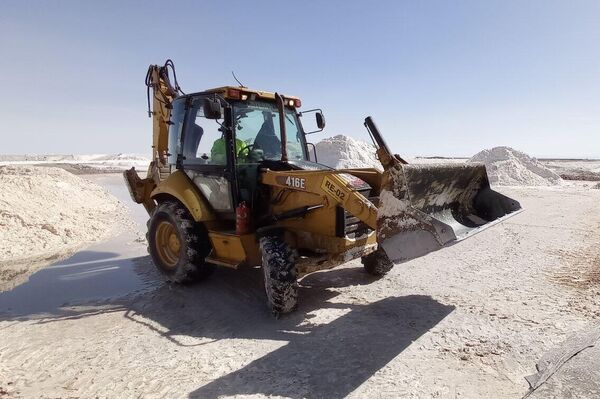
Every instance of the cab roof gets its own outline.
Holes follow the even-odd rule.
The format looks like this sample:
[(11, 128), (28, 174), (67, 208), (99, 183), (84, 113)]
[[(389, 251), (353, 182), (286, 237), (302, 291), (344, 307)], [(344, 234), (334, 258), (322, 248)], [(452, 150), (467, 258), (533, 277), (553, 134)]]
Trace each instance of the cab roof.
[[(226, 99), (240, 99), (241, 94), (246, 94), (249, 98), (254, 97), (261, 99), (274, 100), (275, 98), (275, 93), (273, 92), (264, 91), (252, 89), (246, 87), (232, 86), (224, 86), (221, 87), (210, 89), (204, 91), (201, 93), (216, 93), (221, 95)], [(288, 95), (283, 95), (284, 99), (295, 100), (301, 100), (297, 97)]]

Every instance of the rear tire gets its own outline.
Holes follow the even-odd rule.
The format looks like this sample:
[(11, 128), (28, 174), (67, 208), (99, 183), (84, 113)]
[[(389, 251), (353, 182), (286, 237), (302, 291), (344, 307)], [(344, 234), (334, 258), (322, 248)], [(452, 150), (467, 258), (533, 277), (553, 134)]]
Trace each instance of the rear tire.
[(268, 306), (275, 315), (292, 312), (296, 307), (298, 296), (297, 271), (295, 266), (296, 254), (280, 236), (265, 236), (260, 239), (260, 246), (262, 254), (262, 266), (264, 278), (264, 283)]
[(198, 281), (204, 279), (214, 270), (214, 266), (204, 262), (211, 249), (207, 233), (203, 225), (194, 221), (187, 209), (177, 202), (163, 202), (156, 209), (148, 222), (148, 230), (147, 235), (148, 249), (153, 261), (160, 273), (164, 275), (167, 281), (184, 284)]
[(361, 259), (364, 269), (370, 274), (376, 276), (384, 276), (392, 269), (394, 265), (387, 255), (383, 249), (379, 248), (374, 252), (362, 257)]

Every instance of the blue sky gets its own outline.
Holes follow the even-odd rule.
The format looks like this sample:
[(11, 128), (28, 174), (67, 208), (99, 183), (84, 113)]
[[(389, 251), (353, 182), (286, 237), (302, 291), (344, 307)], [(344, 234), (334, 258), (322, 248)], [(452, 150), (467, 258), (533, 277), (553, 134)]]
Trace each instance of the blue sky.
[(0, 83), (5, 94), (0, 98), (2, 153), (86, 153), (151, 152), (151, 122), (147, 117), (144, 78), (148, 64), (174, 59), (182, 88), (188, 92), (234, 83), (231, 70), (249, 87), (301, 96), (304, 108), (323, 107), (327, 120), (327, 129), (313, 140), (341, 133), (368, 141), (362, 120), (372, 114), (394, 151), (405, 154), (470, 156), (481, 149), (505, 144), (537, 156), (600, 157), (600, 1), (333, 1), (323, 2), (229, 1), (225, 2), (59, 1), (4, 1), (0, 2)]

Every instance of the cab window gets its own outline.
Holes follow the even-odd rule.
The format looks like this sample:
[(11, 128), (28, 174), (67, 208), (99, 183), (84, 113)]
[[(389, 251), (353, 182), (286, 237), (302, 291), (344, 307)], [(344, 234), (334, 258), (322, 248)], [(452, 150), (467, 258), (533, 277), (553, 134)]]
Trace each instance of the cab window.
[(181, 136), (185, 112), (185, 100), (183, 99), (173, 101), (173, 108), (171, 114), (171, 125), (169, 126), (168, 141), (168, 164), (175, 165), (177, 161), (177, 154), (179, 154), (181, 150)]
[[(237, 148), (238, 146), (237, 157), (242, 162), (258, 162), (262, 160), (281, 160), (281, 136), (278, 111), (274, 103), (263, 101), (246, 101), (234, 104), (235, 129)], [(291, 109), (286, 108), (285, 115), (288, 159), (293, 160), (302, 160), (306, 159), (304, 142), (295, 112)]]
[(222, 126), (223, 120), (213, 120), (205, 118), (203, 112), (201, 99), (195, 101), (193, 106), (189, 113), (183, 144), (183, 154), (184, 160), (188, 163), (225, 166), (227, 164), (225, 142)]

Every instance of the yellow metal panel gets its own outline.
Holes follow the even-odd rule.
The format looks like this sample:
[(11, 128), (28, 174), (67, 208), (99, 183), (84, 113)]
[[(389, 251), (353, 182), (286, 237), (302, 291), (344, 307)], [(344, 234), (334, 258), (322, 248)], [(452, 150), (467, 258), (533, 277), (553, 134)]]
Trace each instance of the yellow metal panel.
[(243, 263), (246, 259), (246, 254), (240, 237), (232, 234), (226, 234), (210, 231), (209, 234), (213, 250), (211, 257), (221, 260), (225, 260), (235, 264)]
[(367, 246), (376, 244), (376, 235), (374, 231), (367, 235), (357, 239), (353, 239), (340, 237), (334, 237), (300, 231), (292, 231), (295, 233), (297, 241), (299, 247), (313, 249), (314, 251), (326, 253), (335, 256), (345, 253), (351, 248)]
[(350, 190), (343, 186), (339, 184), (339, 182), (334, 180), (328, 176), (324, 176), (322, 181), (321, 188), (324, 192), (342, 205), (346, 202), (350, 195)]
[(208, 205), (206, 200), (199, 192), (187, 176), (182, 171), (178, 170), (171, 174), (152, 191), (151, 196), (154, 199), (163, 195), (170, 195), (178, 200), (188, 209), (195, 221), (208, 221), (216, 219), (214, 213)]
[(217, 260), (235, 267), (240, 264), (257, 265), (261, 263), (255, 234), (237, 235), (232, 233), (228, 233), (213, 231), (209, 231), (209, 236), (213, 250), (210, 257)]
[(276, 188), (274, 194), (281, 192), (282, 202), (273, 206), (273, 212), (280, 213), (292, 209), (299, 208), (303, 206), (324, 205), (322, 208), (316, 209), (308, 213), (302, 218), (282, 220), (279, 225), (288, 229), (309, 231), (318, 234), (329, 236), (335, 236), (336, 231), (335, 202), (329, 201), (326, 197), (304, 192), (284, 190)]
[(379, 192), (380, 190), (382, 176), (382, 172), (380, 170), (373, 168), (363, 168), (359, 169), (355, 169), (339, 170), (339, 172), (348, 173), (363, 180), (371, 186), (374, 191)]
[(258, 243), (257, 238), (255, 234), (248, 234), (240, 236), (241, 241), (243, 246), (246, 253), (246, 263), (252, 266), (256, 265), (260, 265), (262, 262), (261, 256)]
[[(366, 198), (352, 188), (339, 174), (346, 173), (352, 174), (352, 170), (328, 170), (310, 171), (304, 170), (279, 172), (268, 170), (262, 173), (262, 183), (287, 191), (290, 194), (279, 194), (280, 190), (274, 189), (274, 199), (281, 195), (282, 201), (282, 210), (292, 209), (299, 206), (323, 204), (327, 208), (334, 208), (338, 204), (372, 228), (376, 229), (377, 210)], [(301, 196), (302, 193), (314, 196), (310, 198)], [(324, 219), (320, 219), (317, 223), (327, 223)], [(331, 210), (327, 215), (332, 219)], [(313, 231), (312, 226), (306, 230)], [(312, 213), (319, 214), (319, 210)]]

